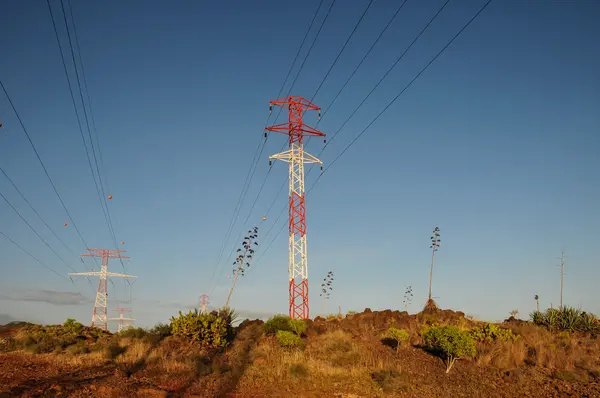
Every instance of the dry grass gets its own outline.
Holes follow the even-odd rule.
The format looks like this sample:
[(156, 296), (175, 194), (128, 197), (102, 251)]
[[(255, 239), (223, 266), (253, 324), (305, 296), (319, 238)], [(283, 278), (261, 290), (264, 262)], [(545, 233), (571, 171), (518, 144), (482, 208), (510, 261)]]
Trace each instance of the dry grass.
[[(263, 390), (267, 386), (274, 391), (289, 391), (290, 396), (297, 392), (306, 391), (306, 380), (310, 380), (310, 389), (329, 396), (340, 393), (355, 394), (362, 396), (380, 396), (381, 390), (373, 378), (374, 373), (398, 375), (402, 373), (391, 358), (377, 355), (377, 351), (370, 350), (366, 345), (357, 342), (347, 333), (340, 330), (336, 330), (309, 340), (305, 350), (287, 350), (280, 347), (271, 339), (264, 339), (255, 351), (254, 362), (247, 370), (239, 384), (237, 392)], [(392, 379), (384, 377), (384, 382), (389, 383)], [(265, 391), (263, 396), (271, 396)]]
[(478, 344), (478, 353), (476, 359), (477, 364), (482, 367), (491, 366), (501, 369), (515, 369), (525, 364), (546, 369), (558, 375), (558, 379), (567, 379), (569, 374), (577, 374), (570, 379), (579, 380), (585, 378), (587, 374), (593, 375), (595, 370), (600, 369), (600, 359), (598, 355), (600, 351), (600, 342), (588, 336), (563, 332), (556, 334), (550, 332), (544, 328), (529, 324), (524, 324), (511, 328), (521, 337), (515, 342), (497, 342), (489, 344)]

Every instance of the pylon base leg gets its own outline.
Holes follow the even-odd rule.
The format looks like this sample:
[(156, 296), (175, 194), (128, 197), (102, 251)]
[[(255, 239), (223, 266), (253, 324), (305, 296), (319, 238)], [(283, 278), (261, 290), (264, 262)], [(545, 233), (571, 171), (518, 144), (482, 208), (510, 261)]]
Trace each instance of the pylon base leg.
[(289, 316), (293, 319), (309, 319), (308, 285), (308, 279), (301, 279), (297, 282), (294, 280), (290, 280), (289, 290), (290, 298)]

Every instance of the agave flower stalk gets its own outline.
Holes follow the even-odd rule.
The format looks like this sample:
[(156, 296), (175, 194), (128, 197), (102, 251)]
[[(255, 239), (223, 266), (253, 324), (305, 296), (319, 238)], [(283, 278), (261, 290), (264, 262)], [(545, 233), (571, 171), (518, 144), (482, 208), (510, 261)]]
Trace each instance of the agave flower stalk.
[(234, 266), (232, 273), (233, 275), (233, 281), (225, 305), (225, 309), (229, 308), (229, 302), (233, 291), (240, 275), (244, 275), (246, 269), (250, 267), (253, 256), (255, 251), (252, 245), (259, 245), (256, 241), (258, 234), (258, 227), (255, 227), (248, 231), (248, 235), (245, 237), (241, 247), (237, 249), (238, 256), (237, 257), (233, 264)]
[(436, 309), (437, 305), (432, 297), (432, 280), (433, 270), (434, 264), (435, 254), (438, 250), (440, 246), (441, 239), (440, 238), (440, 228), (436, 226), (432, 232), (431, 241), (432, 256), (430, 270), (429, 293), (428, 300), (425, 307), (427, 309)]
[(334, 279), (334, 275), (333, 271), (329, 271), (327, 274), (326, 278), (323, 279), (323, 283), (321, 285), (321, 291), (320, 295), (322, 298), (322, 302), (321, 317), (324, 314), (325, 300), (329, 299), (332, 291), (332, 284)]

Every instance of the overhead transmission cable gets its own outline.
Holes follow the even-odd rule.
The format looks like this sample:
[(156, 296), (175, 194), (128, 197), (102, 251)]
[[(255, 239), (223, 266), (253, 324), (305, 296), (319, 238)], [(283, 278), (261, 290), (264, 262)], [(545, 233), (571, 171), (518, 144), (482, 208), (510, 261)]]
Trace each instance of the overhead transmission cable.
[[(83, 91), (75, 57), (74, 49), (68, 24), (63, 0), (61, 0), (61, 9), (66, 29), (68, 39), (71, 58), (75, 72), (79, 96), (83, 109), (83, 113), (90, 143), (94, 163), (93, 165), (88, 148), (84, 137), (83, 128), (80, 115), (77, 106), (66, 63), (52, 9), (49, 0), (47, 0), (48, 8), (52, 22), (60, 54), (64, 72), (66, 77), (73, 106), (76, 116), (80, 133), (85, 150), (87, 159), (103, 214), (108, 228), (109, 234), (116, 246), (116, 239), (113, 228), (105, 192), (102, 184), (102, 180), (90, 127), (88, 112), (83, 95)], [(96, 182), (96, 174), (99, 178)]]
[(35, 260), (41, 265), (49, 271), (53, 273), (62, 279), (66, 280), (68, 282), (70, 281), (63, 275), (59, 273), (47, 265), (17, 243), (3, 232), (0, 231), (0, 234), (16, 246), (22, 251)]
[(61, 261), (71, 270), (74, 272), (78, 272), (50, 245), (22, 215), (14, 206), (4, 195), (1, 191), (0, 196), (9, 206), (34, 233)]
[[(404, 0), (396, 10), (392, 17), (385, 26), (351, 74), (332, 100), (330, 104), (322, 114), (320, 119), (317, 121), (316, 126), (320, 123), (327, 112), (331, 107), (362, 65), (373, 49), (398, 15), (405, 4), (408, 0)], [(329, 74), (329, 73), (336, 63), (344, 49), (352, 37), (362, 19), (371, 5), (372, 1), (364, 11), (359, 21), (355, 26), (335, 60), (326, 75), (321, 82), (318, 89), (313, 96), (313, 100), (317, 93)], [(281, 185), (276, 194), (273, 201), (264, 215), (268, 216), (272, 208), (283, 189), (287, 181), (284, 180)], [(269, 169), (255, 199), (253, 206), (251, 208), (250, 212), (252, 211), (259, 197), (266, 182), (271, 169)], [(311, 138), (310, 136), (307, 141)]]
[(370, 0), (370, 1), (356, 24), (340, 50), (337, 55), (327, 72), (321, 81), (317, 89), (311, 98), (310, 102), (312, 102), (328, 77), (330, 73), (348, 44), (362, 21), (370, 8), (374, 1), (375, 0)]
[[(464, 31), (488, 6), (492, 0), (488, 0), (477, 12), (446, 44), (420, 71), (379, 113), (369, 123), (342, 151), (324, 170), (313, 183), (305, 195), (309, 194), (320, 179), (339, 159), (355, 143), (389, 108), (403, 94), (446, 50)], [(257, 259), (255, 265), (258, 263), (265, 253), (283, 230), (285, 226), (285, 222), (276, 235)], [(285, 211), (285, 207), (282, 212)]]
[[(328, 140), (325, 146), (320, 151), (317, 156), (319, 158), (343, 128), (348, 122), (364, 104), (368, 98), (372, 95), (382, 82), (404, 57), (406, 54), (419, 39), (432, 23), (440, 14), (447, 5), (450, 0), (447, 0), (438, 10), (425, 26), (409, 45), (400, 55), (362, 101), (358, 105), (349, 116)], [(350, 79), (373, 48), (376, 43), (381, 37), (393, 19), (393, 17), (384, 30), (376, 40), (358, 66), (343, 87), (345, 87)], [(282, 191), (281, 187), (269, 209), (269, 211)], [(395, 16), (406, 2), (404, 1), (395, 14)], [(306, 174), (307, 178), (312, 170), (311, 168)], [(324, 115), (320, 119), (317, 124), (321, 121)], [(335, 96), (337, 97), (342, 90)], [(327, 110), (331, 108), (330, 104)], [(268, 236), (268, 231), (265, 237)]]
[[(333, 0), (306, 54), (302, 62), (288, 91), (288, 96), (290, 95), (297, 80), (309, 56), (334, 5), (337, 0)], [(277, 96), (278, 99), (284, 88), (293, 66), (300, 52), (309, 33), (323, 1), (321, 1), (317, 10), (314, 15), (310, 25), (300, 46), (284, 82)], [(337, 60), (346, 46), (361, 22), (374, 0), (371, 0), (364, 11), (359, 20), (355, 25), (350, 35), (321, 83), (321, 86), (323, 84)], [(269, 168), (262, 182), (255, 198), (251, 206), (243, 225), (246, 225), (266, 184), (272, 168)], [(275, 118), (275, 123), (280, 115), (283, 109), (281, 106)], [(235, 249), (235, 244), (231, 250), (228, 259), (232, 257)], [(243, 232), (243, 228), (236, 240), (237, 242)], [(285, 141), (280, 150), (280, 152), (283, 150), (286, 144)], [(281, 191), (285, 182), (285, 180), (280, 190)], [(254, 167), (256, 169), (258, 161)]]
[[(249, 169), (241, 192), (237, 202), (222, 245), (208, 285), (211, 285), (216, 274), (216, 271), (220, 264), (226, 246), (240, 211), (244, 200), (246, 196), (257, 167), (259, 159), (266, 145), (266, 138), (264, 141), (261, 135), (261, 139), (257, 148)], [(325, 0), (321, 0), (317, 9), (312, 18), (309, 26), (305, 34), (292, 63), (291, 64), (285, 79), (277, 95), (278, 98), (283, 90), (298, 57), (311, 29), (320, 10)], [(307, 56), (307, 54), (296, 76), (296, 79), (302, 69)], [(265, 123), (265, 129), (268, 124), (271, 117), (270, 113)], [(309, 54), (316, 39), (316, 37), (308, 52)], [(261, 186), (261, 191), (266, 181), (266, 177)], [(331, 9), (331, 6), (325, 18), (325, 21)], [(266, 173), (269, 174), (270, 170)]]
[[(66, 29), (72, 61), (75, 71), (77, 84), (84, 113), (87, 131), (93, 156), (96, 173), (98, 177), (98, 185), (94, 179), (97, 191), (100, 186), (99, 196), (103, 207), (103, 213), (105, 207), (105, 220), (115, 247), (118, 251), (118, 245), (107, 200), (107, 196), (102, 181), (102, 175), (98, 160), (99, 156), (102, 164), (101, 150), (98, 139), (88, 87), (82, 58), (72, 9), (70, 0), (68, 2), (73, 30), (73, 41), (72, 40), (63, 0), (60, 0), (63, 19)], [(78, 71), (73, 42), (75, 41), (81, 70), (81, 80)], [(88, 103), (88, 107), (86, 108), (81, 81), (83, 80)], [(68, 75), (61, 48), (61, 55), (66, 76), (68, 81)], [(93, 128), (97, 144), (95, 147), (92, 133)], [(54, 20), (48, 0), (47, 0), (51, 16), (54, 24)], [(60, 49), (60, 41), (55, 28), (56, 37)], [(86, 146), (86, 153), (92, 170), (91, 162), (89, 160), (89, 154)], [(125, 267), (122, 259), (119, 260), (124, 270)], [(107, 181), (106, 173), (104, 173), (105, 181)], [(99, 154), (96, 157), (96, 147)], [(93, 179), (95, 178), (93, 171), (92, 172)], [(90, 127), (90, 118), (92, 122)]]
[(61, 244), (74, 256), (81, 262), (84, 263), (83, 259), (79, 255), (75, 254), (73, 250), (66, 244), (48, 224), (35, 208), (33, 206), (4, 170), (4, 169), (0, 167), (0, 171), (10, 183), (17, 192), (29, 207), (33, 211), (46, 227)]
[[(288, 96), (289, 96), (317, 40), (329, 16), (332, 9), (337, 0), (333, 0), (329, 7), (323, 20), (322, 20), (317, 32), (302, 62), (288, 91)], [(267, 172), (247, 217), (245, 223), (248, 221), (262, 191), (270, 174), (271, 168)], [(320, 8), (324, 1), (321, 1), (317, 10), (314, 15), (310, 25), (303, 40), (295, 58), (296, 59), (309, 33)], [(218, 262), (214, 270), (209, 285), (213, 282), (215, 274), (219, 264)], [(281, 113), (283, 108), (280, 108), (275, 118), (275, 124)], [(277, 96), (279, 98), (285, 85), (285, 80)], [(212, 288), (210, 295), (213, 294), (216, 287), (216, 283)], [(252, 172), (253, 176), (258, 164), (258, 160)], [(235, 246), (234, 246), (228, 257), (229, 258), (232, 256)], [(290, 74), (293, 62), (287, 75)], [(285, 142), (284, 144), (280, 151), (285, 147)], [(266, 129), (269, 118), (265, 126)], [(230, 226), (233, 230), (233, 225)], [(241, 203), (240, 205), (240, 211), (241, 209)], [(242, 232), (240, 232), (240, 238)], [(262, 149), (259, 156), (262, 152)]]
[(54, 182), (50, 176), (48, 171), (37, 150), (29, 134), (6, 89), (1, 79), (0, 81), (0, 86), (5, 94), (13, 111), (15, 114), (32, 148), (46, 176), (52, 187), (55, 194), (59, 200), (69, 219), (85, 247), (89, 247), (85, 241), (79, 229), (74, 221), (72, 216), (63, 200), (58, 191)]

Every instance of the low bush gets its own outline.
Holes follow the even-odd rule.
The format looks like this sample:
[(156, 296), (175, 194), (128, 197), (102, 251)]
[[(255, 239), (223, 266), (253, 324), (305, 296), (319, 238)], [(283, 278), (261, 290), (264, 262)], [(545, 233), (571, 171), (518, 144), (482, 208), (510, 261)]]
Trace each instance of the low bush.
[(506, 342), (512, 342), (516, 341), (520, 336), (513, 334), (512, 330), (499, 327), (499, 326), (487, 323), (485, 325), (471, 329), (467, 332), (472, 339), (478, 342), (485, 342), (490, 343), (498, 340)]
[(291, 330), (295, 333), (300, 337), (306, 332), (307, 326), (304, 320), (298, 319), (294, 319), (296, 320), (289, 319), (289, 323)]
[(424, 337), (425, 342), (430, 349), (442, 357), (446, 363), (446, 373), (449, 372), (457, 359), (472, 357), (476, 355), (476, 349), (472, 338), (465, 332), (461, 332), (457, 327), (451, 326), (431, 327), (425, 334)]
[(298, 347), (302, 345), (302, 341), (301, 337), (294, 333), (289, 331), (279, 330), (276, 334), (277, 340), (280, 346), (290, 348)]
[(141, 339), (145, 337), (148, 333), (146, 330), (140, 327), (129, 327), (125, 329), (123, 329), (120, 333), (119, 331), (119, 336), (128, 338)]
[(84, 328), (84, 325), (71, 318), (68, 318), (63, 325), (67, 332), (71, 333), (78, 334), (82, 332)]
[(171, 325), (167, 324), (159, 323), (149, 330), (149, 333), (155, 335), (159, 336), (162, 339), (171, 335), (172, 333)]
[(395, 341), (396, 343), (396, 350), (398, 350), (401, 346), (406, 344), (409, 340), (409, 334), (405, 330), (399, 329), (392, 327), (390, 327), (387, 331), (386, 337)]
[(231, 324), (235, 315), (234, 312), (228, 309), (223, 309), (219, 311), (214, 311), (205, 314), (200, 313), (196, 310), (185, 315), (180, 311), (178, 317), (172, 317), (170, 325), (173, 335), (186, 337), (201, 344), (204, 348), (214, 348), (221, 349), (225, 347), (232, 336), (232, 328)]
[(263, 328), (265, 334), (270, 335), (275, 335), (279, 331), (289, 331), (289, 332), (293, 331), (292, 326), (290, 323), (290, 317), (283, 315), (275, 315), (269, 319), (264, 323)]

